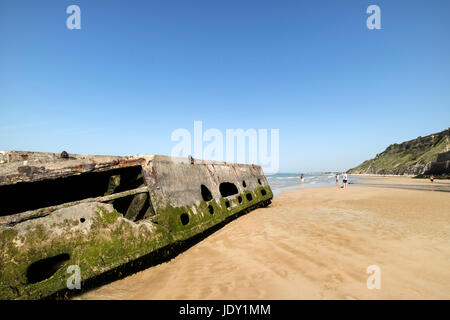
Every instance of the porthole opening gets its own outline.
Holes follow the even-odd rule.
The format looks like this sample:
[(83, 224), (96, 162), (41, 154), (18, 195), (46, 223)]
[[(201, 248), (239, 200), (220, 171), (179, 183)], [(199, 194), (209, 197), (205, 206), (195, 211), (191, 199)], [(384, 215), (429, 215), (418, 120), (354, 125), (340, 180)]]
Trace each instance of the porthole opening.
[(261, 193), (264, 197), (267, 193), (263, 188), (261, 191)]
[(80, 218), (80, 222), (83, 223), (85, 222), (85, 218)]
[(209, 204), (208, 209), (211, 215), (214, 214), (214, 209), (212, 205), (210, 205)]
[(228, 201), (226, 201), (225, 204), (228, 209), (230, 206), (230, 202)]
[(248, 194), (247, 192), (246, 197), (248, 201), (252, 201), (253, 199), (251, 194), (249, 192)]
[(181, 214), (180, 218), (182, 225), (187, 225), (189, 222), (189, 215), (186, 213), (182, 213), (184, 214)]
[(204, 201), (207, 202), (213, 199), (212, 195), (210, 191), (205, 185), (201, 185), (201, 194)]
[(243, 187), (245, 188), (247, 185), (245, 179), (242, 183)]
[(222, 197), (225, 197), (233, 195), (238, 194), (238, 190), (235, 184), (227, 182), (224, 182), (220, 184), (219, 189), (220, 192)]
[(64, 264), (66, 262), (70, 259), (70, 255), (65, 253), (55, 256), (39, 260), (33, 263), (28, 267), (27, 272), (27, 277), (28, 283), (32, 284), (40, 282), (45, 280), (49, 278), (55, 274)]
[(242, 203), (243, 200), (241, 196), (238, 196), (238, 202), (241, 203)]
[(262, 185), (261, 181), (258, 177), (258, 184)]

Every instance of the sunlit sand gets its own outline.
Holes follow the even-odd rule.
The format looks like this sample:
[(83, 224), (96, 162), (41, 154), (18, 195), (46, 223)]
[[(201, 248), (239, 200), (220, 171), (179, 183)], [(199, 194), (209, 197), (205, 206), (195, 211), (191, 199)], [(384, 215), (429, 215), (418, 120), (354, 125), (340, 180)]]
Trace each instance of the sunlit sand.
[[(290, 190), (277, 195), (270, 207), (254, 211), (234, 221), (170, 261), (91, 291), (76, 298), (87, 299), (450, 299), (450, 195), (446, 192), (436, 192), (349, 185), (347, 189), (330, 187)], [(366, 283), (369, 276), (366, 271), (369, 265), (378, 265), (381, 270), (381, 289), (368, 290)], [(399, 183), (395, 178), (385, 178), (380, 184)], [(427, 183), (404, 177), (402, 183)]]

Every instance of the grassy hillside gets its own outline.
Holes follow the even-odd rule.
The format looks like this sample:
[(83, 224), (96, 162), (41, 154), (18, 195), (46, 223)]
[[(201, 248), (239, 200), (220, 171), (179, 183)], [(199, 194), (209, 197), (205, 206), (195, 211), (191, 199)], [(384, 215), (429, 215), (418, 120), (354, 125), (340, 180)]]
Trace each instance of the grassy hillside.
[(379, 154), (373, 159), (365, 161), (360, 165), (348, 171), (349, 173), (366, 174), (387, 174), (402, 175), (406, 174), (413, 175), (417, 175), (424, 174), (430, 168), (431, 164), (437, 160), (439, 154), (442, 154), (450, 150), (450, 128), (441, 132), (424, 137), (419, 137), (416, 139), (397, 144), (390, 145), (385, 151)]

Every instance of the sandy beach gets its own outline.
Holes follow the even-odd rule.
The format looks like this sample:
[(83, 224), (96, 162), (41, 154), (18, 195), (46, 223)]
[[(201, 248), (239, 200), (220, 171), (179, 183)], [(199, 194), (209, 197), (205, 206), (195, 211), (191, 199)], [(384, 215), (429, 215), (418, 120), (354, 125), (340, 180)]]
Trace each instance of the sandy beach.
[(360, 178), (365, 179), (358, 183), (365, 185), (395, 188), (410, 189), (420, 190), (437, 191), (445, 191), (450, 192), (450, 180), (444, 179), (435, 179), (432, 184), (429, 179), (422, 178), (418, 179), (410, 177), (400, 176), (387, 176), (365, 175), (356, 175)]
[[(83, 294), (75, 299), (450, 299), (450, 194), (446, 192), (350, 185), (347, 189), (332, 187), (308, 188), (285, 191), (276, 197), (270, 207), (256, 210), (232, 222), (172, 260)], [(368, 276), (366, 270), (369, 265), (378, 265), (381, 271), (381, 289), (368, 290), (366, 283)], [(406, 185), (421, 184), (428, 187), (430, 181), (391, 177), (373, 179), (370, 183)], [(450, 185), (448, 180), (435, 183)]]

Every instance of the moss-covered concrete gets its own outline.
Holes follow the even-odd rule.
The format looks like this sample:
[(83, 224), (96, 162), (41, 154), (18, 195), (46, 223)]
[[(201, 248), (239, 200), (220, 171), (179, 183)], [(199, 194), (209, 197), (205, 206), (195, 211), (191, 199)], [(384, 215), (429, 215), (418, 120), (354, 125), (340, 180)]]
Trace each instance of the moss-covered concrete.
[[(219, 227), (231, 219), (259, 206), (268, 205), (273, 195), (260, 167), (255, 166), (210, 162), (193, 163), (185, 159), (178, 160), (168, 157), (158, 156), (150, 157), (144, 156), (138, 158), (148, 192), (148, 208), (143, 216), (143, 201), (138, 195), (132, 209), (117, 213), (112, 203), (93, 202), (64, 204), (44, 210), (39, 215), (26, 217), (15, 224), (0, 226), (0, 299), (40, 299), (64, 292), (67, 280), (71, 275), (67, 273), (67, 267), (71, 265), (80, 266), (82, 286), (118, 269), (119, 277), (123, 269), (154, 255), (167, 256), (167, 251), (176, 251), (182, 244)], [(32, 283), (27, 275), (31, 264), (66, 253), (70, 257), (60, 265), (52, 275), (39, 282)], [(219, 185), (223, 182), (236, 184), (238, 194), (222, 198)], [(120, 181), (113, 176), (106, 192), (115, 194)], [(211, 192), (213, 199), (207, 201), (203, 200), (201, 193), (201, 185), (206, 185)], [(55, 159), (59, 175), (62, 171), (67, 176), (63, 162)], [(118, 166), (122, 160), (113, 161), (107, 157), (107, 165)], [(101, 159), (96, 159), (96, 167), (102, 166)], [(180, 218), (185, 214), (189, 217), (188, 221)], [(136, 160), (128, 159), (132, 165), (136, 165)], [(248, 201), (247, 194), (251, 194), (252, 199)], [(128, 196), (127, 191), (119, 196)]]
[[(66, 218), (61, 222), (49, 224), (44, 221), (45, 217), (41, 223), (28, 226), (19, 233), (15, 228), (4, 228), (0, 233), (0, 246), (2, 254), (0, 256), (0, 299), (38, 299), (46, 297), (66, 288), (66, 281), (71, 276), (67, 272), (68, 265), (78, 265), (81, 270), (82, 281), (95, 277), (109, 270), (179, 241), (187, 240), (222, 222), (229, 217), (265, 200), (270, 200), (273, 196), (269, 187), (261, 187), (252, 191), (248, 191), (232, 197), (220, 199), (220, 204), (213, 199), (207, 202), (203, 201), (197, 205), (190, 206), (172, 207), (169, 203), (154, 222), (149, 219), (134, 223), (127, 220), (110, 205), (98, 204), (88, 232), (84, 234), (74, 228), (82, 223), (77, 217), (71, 218)], [(41, 282), (30, 284), (27, 278), (27, 270), (30, 264), (41, 259), (56, 256), (63, 253), (70, 254), (70, 259), (57, 271), (49, 278)], [(189, 224), (183, 225), (180, 218), (182, 213), (187, 213), (189, 217)], [(248, 193), (252, 193), (253, 201), (248, 201), (244, 196)], [(56, 236), (50, 230), (61, 230), (61, 236)], [(268, 193), (264, 196), (260, 193), (263, 188)], [(208, 206), (212, 206), (215, 211), (211, 214)], [(238, 196), (242, 196), (242, 203), (238, 203)], [(230, 208), (225, 205), (226, 201), (230, 201)]]
[[(174, 241), (172, 235), (164, 228), (148, 221), (137, 224), (128, 221), (110, 206), (99, 204), (97, 211), (87, 234), (83, 234), (73, 228), (73, 224), (82, 224), (75, 219), (66, 219), (57, 225), (45, 226), (45, 224), (38, 224), (19, 234), (17, 230), (9, 228), (0, 231), (0, 237), (2, 253), (0, 257), (0, 298), (5, 299), (37, 299), (45, 297), (66, 288), (66, 281), (70, 275), (66, 273), (68, 265), (78, 265), (81, 270), (82, 281), (96, 276), (115, 267), (168, 245)], [(41, 282), (32, 284), (28, 283), (27, 270), (31, 263), (46, 258), (56, 256), (63, 253), (70, 254), (70, 260), (51, 277)], [(63, 232), (58, 238), (48, 228), (57, 228)]]
[[(169, 231), (173, 233), (176, 240), (184, 240), (208, 229), (224, 220), (228, 217), (244, 210), (260, 202), (272, 199), (273, 195), (269, 186), (261, 186), (252, 191), (246, 191), (237, 195), (225, 198), (220, 198), (220, 203), (213, 199), (210, 201), (201, 201), (198, 205), (173, 207), (169, 202), (164, 209), (159, 211), (159, 216), (155, 221), (160, 225), (167, 227)], [(189, 223), (185, 225), (182, 224), (181, 217), (185, 212), (189, 217)], [(248, 201), (246, 197), (247, 192), (252, 195), (252, 200)], [(208, 207), (210, 204), (213, 208), (215, 213), (211, 214)], [(266, 195), (262, 195), (261, 190), (266, 190)], [(226, 206), (226, 201), (230, 202), (230, 207)], [(237, 197), (243, 198), (240, 204)]]

